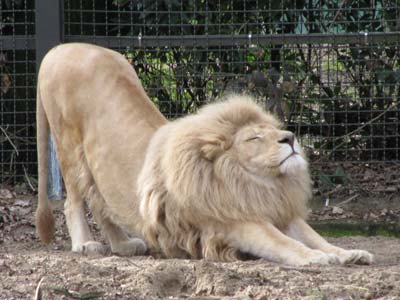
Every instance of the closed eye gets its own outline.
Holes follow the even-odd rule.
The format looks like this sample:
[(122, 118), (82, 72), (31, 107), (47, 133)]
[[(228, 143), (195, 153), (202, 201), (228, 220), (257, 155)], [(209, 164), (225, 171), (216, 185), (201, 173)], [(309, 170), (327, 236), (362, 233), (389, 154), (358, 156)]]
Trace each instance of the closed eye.
[(261, 135), (255, 135), (257, 136), (253, 136), (245, 140), (247, 142), (261, 139), (264, 137)]

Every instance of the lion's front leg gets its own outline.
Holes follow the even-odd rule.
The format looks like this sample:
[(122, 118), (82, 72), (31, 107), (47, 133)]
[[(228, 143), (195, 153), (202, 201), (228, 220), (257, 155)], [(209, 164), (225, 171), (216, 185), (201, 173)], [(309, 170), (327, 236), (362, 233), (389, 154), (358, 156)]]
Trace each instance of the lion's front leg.
[(354, 263), (361, 264), (370, 264), (374, 261), (374, 256), (370, 253), (364, 250), (346, 250), (339, 247), (333, 245), (329, 243), (309, 226), (303, 219), (297, 218), (291, 222), (285, 232), (288, 236), (299, 241), (303, 243), (307, 246), (313, 249), (317, 249), (322, 251), (326, 253), (330, 253), (335, 254), (339, 257), (342, 264)]
[(339, 258), (334, 254), (328, 254), (321, 251), (309, 248), (303, 244), (285, 235), (271, 224), (266, 222), (262, 224), (250, 222), (239, 222), (231, 227), (227, 235), (227, 240), (229, 244), (243, 252), (249, 253), (255, 256), (267, 259), (273, 261), (293, 265), (322, 264), (326, 264), (339, 263)]

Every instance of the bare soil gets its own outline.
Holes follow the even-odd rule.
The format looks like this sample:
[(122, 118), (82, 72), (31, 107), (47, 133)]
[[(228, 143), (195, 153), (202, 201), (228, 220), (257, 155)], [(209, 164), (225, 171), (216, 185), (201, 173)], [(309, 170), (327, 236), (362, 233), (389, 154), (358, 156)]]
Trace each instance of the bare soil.
[(242, 261), (234, 263), (218, 263), (201, 260), (156, 259), (150, 256), (127, 258), (110, 255), (105, 257), (84, 256), (69, 252), (70, 244), (65, 226), (64, 216), (60, 211), (56, 211), (57, 230), (54, 244), (49, 247), (42, 246), (35, 236), (35, 232), (33, 215), (35, 198), (29, 195), (16, 197), (15, 193), (11, 199), (0, 199), (0, 299), (195, 299), (199, 300), (216, 299), (257, 299), (261, 300), (284, 299), (400, 299), (400, 239), (385, 237), (354, 237), (328, 238), (332, 243), (347, 248), (358, 248), (370, 251), (376, 255), (376, 263), (370, 266), (319, 266), (293, 267), (276, 264), (264, 260)]

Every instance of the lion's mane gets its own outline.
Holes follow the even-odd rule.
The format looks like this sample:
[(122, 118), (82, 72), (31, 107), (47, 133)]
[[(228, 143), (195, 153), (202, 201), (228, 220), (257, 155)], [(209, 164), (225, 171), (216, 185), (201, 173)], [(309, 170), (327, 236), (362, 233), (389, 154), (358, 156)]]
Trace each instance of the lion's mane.
[(277, 128), (281, 128), (281, 123), (271, 115), (267, 113), (248, 96), (231, 96), (225, 101), (208, 105), (197, 113), (162, 126), (154, 135), (148, 148), (144, 165), (137, 181), (143, 234), (151, 246), (159, 249), (168, 257), (202, 257), (213, 260), (230, 260), (237, 259), (237, 251), (229, 246), (224, 238), (227, 229), (232, 222), (243, 221), (261, 222), (267, 221), (282, 229), (296, 216), (306, 217), (306, 204), (310, 196), (310, 177), (307, 169), (292, 176), (280, 176), (265, 178), (249, 173), (244, 166), (240, 164), (230, 149), (236, 132), (243, 126), (260, 123), (267, 123)]

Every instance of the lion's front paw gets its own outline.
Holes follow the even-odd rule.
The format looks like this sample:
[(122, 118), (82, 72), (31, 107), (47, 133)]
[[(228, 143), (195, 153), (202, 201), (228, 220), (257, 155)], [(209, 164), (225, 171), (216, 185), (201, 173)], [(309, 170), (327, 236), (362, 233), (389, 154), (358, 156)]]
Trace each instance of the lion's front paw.
[(116, 245), (113, 245), (112, 250), (112, 252), (123, 256), (129, 256), (142, 255), (146, 253), (147, 249), (147, 247), (144, 241), (138, 238), (133, 238), (126, 241), (121, 242)]
[(331, 254), (325, 253), (319, 250), (312, 250), (308, 253), (307, 257), (292, 263), (292, 264), (297, 265), (307, 265), (314, 264), (323, 265), (336, 264), (340, 264), (340, 257), (335, 254)]
[(322, 252), (322, 251), (315, 250), (314, 249), (313, 254), (309, 260), (309, 263), (307, 264), (318, 264), (322, 265), (335, 264), (339, 264), (340, 262), (340, 257), (334, 254), (330, 254)]
[(345, 252), (339, 256), (342, 264), (362, 264), (367, 265), (373, 263), (374, 259), (373, 255), (367, 251), (363, 250), (345, 250)]

